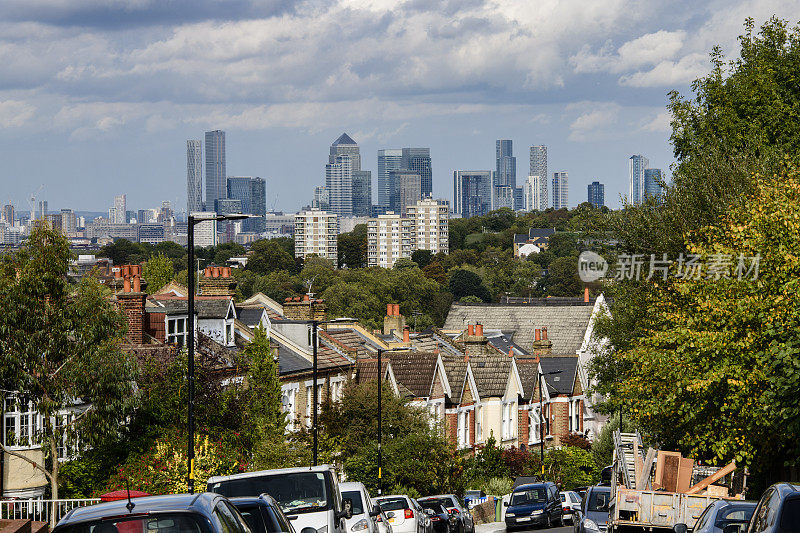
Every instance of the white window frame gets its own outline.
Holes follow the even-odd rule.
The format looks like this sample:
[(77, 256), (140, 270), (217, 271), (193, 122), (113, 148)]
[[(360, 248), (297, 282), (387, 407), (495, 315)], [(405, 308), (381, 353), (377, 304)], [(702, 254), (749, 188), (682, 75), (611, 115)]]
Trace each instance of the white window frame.
[[(313, 397), (312, 380), (308, 380), (305, 382), (306, 394), (306, 427), (311, 428), (313, 424)], [(320, 413), (323, 402), (323, 396), (325, 379), (318, 379), (316, 385), (318, 390), (317, 397), (317, 404), (318, 414)]]
[(483, 428), (482, 423), (483, 411), (484, 409), (482, 405), (478, 404), (475, 410), (475, 440), (477, 444), (483, 442)]
[(345, 376), (335, 376), (330, 379), (330, 389), (331, 401), (334, 402), (340, 401), (343, 395), (343, 391), (345, 380)]
[(288, 384), (282, 385), (281, 390), (282, 410), (286, 415), (288, 430), (295, 430), (297, 426), (297, 394), (299, 390), (299, 383), (290, 383)]
[[(36, 410), (33, 401), (23, 402), (14, 393), (5, 395), (4, 417), (3, 418), (5, 443), (2, 443), (12, 450), (20, 450), (37, 449), (41, 447), (36, 441), (36, 434), (41, 426), (41, 417)], [(11, 435), (13, 438), (13, 444), (9, 444)], [(23, 435), (23, 428), (26, 430)]]
[[(187, 346), (188, 334), (188, 317), (184, 316), (173, 317), (167, 316), (165, 319), (165, 342), (168, 344), (176, 344), (181, 348)], [(173, 325), (173, 332), (170, 334), (170, 326)], [(179, 331), (179, 325), (182, 325), (183, 330)]]

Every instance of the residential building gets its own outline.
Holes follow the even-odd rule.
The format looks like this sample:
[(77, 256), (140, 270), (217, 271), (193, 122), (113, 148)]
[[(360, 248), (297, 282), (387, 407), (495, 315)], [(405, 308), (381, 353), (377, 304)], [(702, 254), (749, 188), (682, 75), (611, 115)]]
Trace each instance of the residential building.
[(153, 223), (157, 221), (158, 217), (158, 210), (154, 209), (145, 209), (137, 211), (137, 223)]
[[(218, 242), (216, 225), (215, 221), (209, 220), (195, 224), (194, 229), (194, 245), (197, 247), (203, 247), (216, 246)], [(213, 217), (217, 214), (211, 211), (189, 213), (196, 218), (209, 218)]]
[[(295, 247), (295, 256), (304, 259), (308, 256), (314, 254), (332, 261), (335, 266), (338, 260), (337, 242), (338, 232), (338, 214), (312, 209), (295, 215), (294, 229)], [(349, 160), (349, 156), (337, 156), (337, 158), (345, 158)]]
[(435, 254), (440, 252), (447, 253), (449, 245), (449, 206), (446, 200), (422, 199), (407, 207), (406, 215), (390, 212), (367, 220), (367, 256), (368, 266), (378, 266), (390, 269), (399, 258), (410, 258), (414, 251), (418, 249), (430, 250)]
[(548, 206), (547, 192), (548, 192), (546, 176), (532, 175), (527, 178), (523, 188), (524, 204), (525, 211), (544, 211)]
[(163, 224), (153, 223), (145, 223), (143, 224), (138, 224), (138, 241), (144, 243), (157, 244), (165, 240), (165, 232)]
[(40, 200), (38, 203), (38, 210), (34, 218), (37, 220), (44, 220), (46, 215), (48, 212), (48, 200)]
[(62, 231), (66, 236), (71, 237), (75, 237), (77, 230), (77, 219), (76, 215), (74, 211), (70, 209), (61, 209), (60, 215), (61, 219), (61, 227)]
[(604, 185), (598, 181), (595, 181), (588, 185), (588, 202), (597, 208), (605, 206)]
[(643, 193), (644, 197), (653, 197), (658, 202), (662, 201), (663, 193), (663, 189), (661, 184), (665, 179), (664, 173), (661, 169), (649, 168), (644, 169), (644, 191)]
[(314, 194), (311, 205), (312, 208), (322, 210), (324, 211), (329, 209), (329, 192), (327, 186), (318, 186), (314, 188)]
[(214, 208), (216, 200), (225, 199), (227, 194), (226, 145), (226, 141), (225, 132), (221, 130), (205, 131), (205, 206), (206, 210), (210, 210)]
[(645, 190), (645, 180), (644, 173), (645, 169), (649, 167), (649, 160), (642, 155), (632, 155), (629, 159), (629, 193), (628, 200), (631, 204), (636, 205), (643, 202)]
[[(202, 201), (202, 144), (201, 140), (187, 140), (187, 212), (197, 212), (203, 210)], [(137, 220), (141, 223), (147, 221)]]
[(3, 206), (2, 221), (9, 225), (13, 227), (15, 224), (15, 210), (14, 205), (8, 204)]
[(390, 181), (393, 192), (390, 207), (393, 211), (398, 212), (404, 217), (407, 206), (414, 204), (422, 198), (421, 176), (418, 172), (406, 170), (394, 170), (390, 172)]
[(564, 171), (553, 173), (552, 183), (553, 207), (556, 209), (569, 209), (568, 194), (568, 173)]
[(267, 213), (264, 218), (264, 222), (265, 226), (264, 231), (268, 237), (292, 236), (294, 232), (294, 213), (285, 214), (281, 212), (275, 213)]
[(495, 186), (505, 186), (516, 187), (516, 159), (513, 155), (513, 145), (512, 140), (496, 140), (496, 163)]
[[(527, 234), (515, 234), (513, 246), (514, 250), (514, 256), (519, 257), (527, 255), (532, 252), (537, 253), (541, 250), (546, 249), (549, 245), (549, 239), (555, 232), (555, 228), (530, 228)], [(532, 245), (536, 248), (531, 248)]]
[(403, 149), (382, 149), (378, 151), (377, 161), (378, 167), (377, 185), (378, 189), (377, 193), (378, 205), (389, 208), (391, 199), (391, 188), (389, 178), (389, 172), (393, 170), (401, 170), (403, 162)]
[[(547, 146), (543, 145), (534, 145), (530, 147), (530, 163), (529, 176), (541, 176), (546, 180), (549, 175), (548, 173), (547, 150)], [(544, 196), (547, 197), (547, 184), (545, 180), (545, 189)]]
[(371, 171), (357, 170), (352, 172), (352, 215), (356, 217), (367, 217), (371, 215), (372, 200), (371, 177)]
[(493, 187), (492, 171), (486, 170), (471, 171), (467, 170), (458, 170), (453, 173), (454, 184), (453, 188), (454, 192), (453, 212), (465, 218), (484, 215), (492, 211)]
[(432, 197), (432, 165), (430, 152), (430, 148), (402, 148), (402, 169), (418, 173), (420, 177), (421, 189), (421, 198)]
[(514, 197), (515, 189), (509, 186), (497, 186), (493, 188), (494, 192), (493, 209), (495, 210), (503, 208), (514, 209)]
[(414, 221), (415, 228), (414, 233), (415, 239), (414, 243), (415, 249), (429, 250), (434, 254), (441, 252), (447, 254), (449, 249), (449, 203), (445, 200), (436, 200), (425, 198), (406, 208), (406, 216)]
[(251, 200), (250, 213), (261, 218), (248, 219), (244, 221), (245, 231), (251, 231), (258, 234), (265, 232), (265, 219), (267, 202), (266, 199), (266, 181), (260, 177), (251, 178)]

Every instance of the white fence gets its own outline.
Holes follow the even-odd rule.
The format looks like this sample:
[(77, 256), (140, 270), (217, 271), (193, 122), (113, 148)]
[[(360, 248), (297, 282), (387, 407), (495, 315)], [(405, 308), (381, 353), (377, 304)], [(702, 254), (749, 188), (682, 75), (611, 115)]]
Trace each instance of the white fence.
[(47, 522), (55, 524), (72, 509), (95, 504), (101, 501), (98, 499), (64, 499), (54, 500), (32, 499), (22, 499), (18, 500), (0, 500), (0, 519), (15, 520), (20, 519)]

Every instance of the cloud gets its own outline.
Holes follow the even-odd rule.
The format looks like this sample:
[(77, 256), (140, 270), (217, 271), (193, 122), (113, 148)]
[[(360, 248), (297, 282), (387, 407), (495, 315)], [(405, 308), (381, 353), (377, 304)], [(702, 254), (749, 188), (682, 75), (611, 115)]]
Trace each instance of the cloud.
[(672, 131), (671, 124), (672, 117), (669, 111), (659, 111), (653, 118), (652, 116), (648, 118), (639, 130), (647, 132), (668, 133)]
[(619, 83), (624, 86), (637, 87), (665, 87), (688, 84), (693, 80), (708, 73), (709, 69), (709, 60), (707, 54), (696, 53), (688, 55), (677, 61), (662, 61), (648, 71), (642, 71), (620, 77)]
[(0, 101), (0, 128), (18, 128), (24, 126), (34, 117), (36, 110), (34, 106), (22, 101), (8, 100)]
[(622, 108), (618, 104), (611, 102), (583, 102), (566, 107), (567, 111), (582, 110), (579, 116), (572, 121), (569, 127), (570, 133), (568, 138), (573, 141), (590, 141), (604, 136), (608, 129), (618, 121), (619, 115)]
[(681, 50), (687, 33), (683, 30), (673, 31), (660, 30), (656, 32), (643, 35), (635, 39), (626, 42), (620, 46), (614, 52), (610, 42), (605, 42), (598, 52), (593, 52), (590, 45), (584, 45), (579, 52), (569, 59), (576, 73), (591, 73), (607, 71), (615, 73), (625, 72), (645, 66), (655, 65), (672, 58)]

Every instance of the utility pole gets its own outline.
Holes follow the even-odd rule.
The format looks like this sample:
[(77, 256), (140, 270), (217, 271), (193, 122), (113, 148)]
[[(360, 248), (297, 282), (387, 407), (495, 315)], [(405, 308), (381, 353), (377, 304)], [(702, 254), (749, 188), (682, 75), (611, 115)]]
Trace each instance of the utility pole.
[[(317, 466), (318, 462), (318, 394), (317, 379), (318, 366), (317, 362), (318, 356), (317, 349), (317, 320), (312, 319), (312, 344), (313, 356), (312, 379), (313, 415), (313, 466)], [(313, 319), (313, 301), (310, 305)]]

